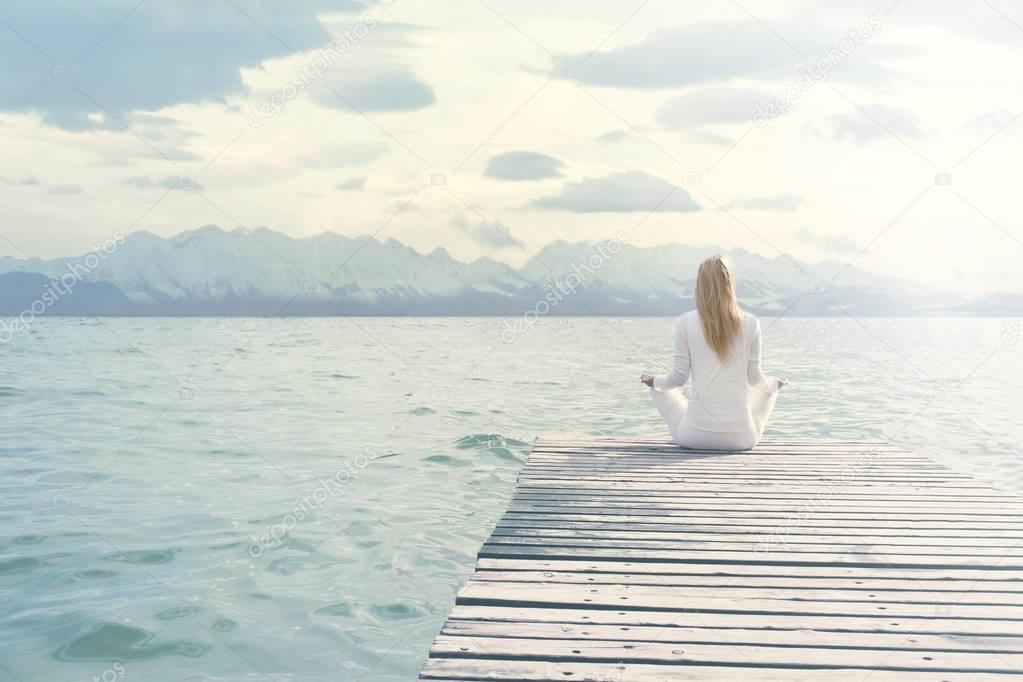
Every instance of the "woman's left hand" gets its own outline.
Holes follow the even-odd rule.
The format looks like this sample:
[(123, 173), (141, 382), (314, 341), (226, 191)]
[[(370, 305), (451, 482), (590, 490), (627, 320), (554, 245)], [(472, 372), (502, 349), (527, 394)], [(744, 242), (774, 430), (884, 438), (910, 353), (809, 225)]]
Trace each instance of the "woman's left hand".
[(641, 382), (651, 388), (653, 388), (654, 382), (654, 376), (647, 374), (641, 374)]

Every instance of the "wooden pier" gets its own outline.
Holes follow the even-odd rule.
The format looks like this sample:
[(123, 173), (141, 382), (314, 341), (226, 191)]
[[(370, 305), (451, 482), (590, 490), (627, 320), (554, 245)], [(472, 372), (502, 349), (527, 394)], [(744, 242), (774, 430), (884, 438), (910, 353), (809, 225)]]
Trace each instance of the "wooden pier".
[(924, 457), (881, 443), (772, 439), (745, 453), (683, 451), (664, 439), (558, 439), (539, 439), (520, 474), (512, 503), (480, 551), (476, 571), (463, 588), (420, 674), (420, 680), (650, 682), (721, 680), (958, 681), (1023, 679), (1023, 498), (978, 483)]

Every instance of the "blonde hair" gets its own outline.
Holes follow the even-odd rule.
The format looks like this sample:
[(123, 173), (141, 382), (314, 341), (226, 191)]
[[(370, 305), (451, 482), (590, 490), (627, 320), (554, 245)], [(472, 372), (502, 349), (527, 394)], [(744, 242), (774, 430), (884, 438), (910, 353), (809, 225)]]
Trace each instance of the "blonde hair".
[(701, 263), (698, 273), (695, 298), (698, 313), (707, 343), (715, 352), (721, 362), (725, 364), (730, 354), (731, 348), (741, 329), (742, 314), (738, 306), (734, 276), (726, 263), (720, 256), (714, 256)]

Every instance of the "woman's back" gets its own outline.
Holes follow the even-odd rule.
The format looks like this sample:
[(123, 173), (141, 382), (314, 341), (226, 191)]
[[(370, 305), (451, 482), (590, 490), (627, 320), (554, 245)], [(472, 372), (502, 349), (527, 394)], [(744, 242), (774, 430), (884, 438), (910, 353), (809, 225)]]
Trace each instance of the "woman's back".
[(710, 431), (746, 431), (753, 428), (748, 401), (749, 388), (762, 380), (759, 368), (759, 322), (754, 315), (743, 313), (740, 331), (733, 341), (727, 360), (723, 363), (706, 339), (698, 311), (693, 311), (679, 317), (676, 323), (675, 333), (682, 336), (690, 356), (690, 378), (692, 382), (691, 408), (686, 420), (694, 428)]
[[(641, 381), (651, 388), (653, 401), (668, 425), (677, 443), (683, 447), (717, 449), (749, 449), (757, 443), (773, 409), (777, 392), (783, 381), (769, 381), (761, 372), (761, 333), (758, 318), (739, 309), (734, 278), (725, 260), (716, 255), (701, 263), (697, 276), (696, 310), (676, 318), (673, 335), (674, 349), (672, 371), (662, 376), (641, 375)], [(691, 379), (693, 383), (692, 397), (688, 401), (678, 389)]]

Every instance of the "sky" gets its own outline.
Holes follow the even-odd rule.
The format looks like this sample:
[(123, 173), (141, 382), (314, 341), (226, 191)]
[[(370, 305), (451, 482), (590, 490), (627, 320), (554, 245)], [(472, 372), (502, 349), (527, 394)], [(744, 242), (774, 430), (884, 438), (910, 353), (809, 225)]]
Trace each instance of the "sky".
[(830, 259), (963, 292), (1023, 291), (1023, 233), (1016, 173), (1023, 150), (1023, 8), (1007, 0), (790, 1), (538, 0), (128, 0), (1, 0), (0, 57), (6, 66), (0, 96), (0, 255), (53, 257), (80, 254), (113, 235), (146, 230), (166, 237), (210, 223), (229, 229), (265, 226), (298, 237), (328, 232), (396, 239), (424, 253), (441, 246), (459, 260), (486, 256), (519, 266), (552, 240), (594, 241), (626, 234), (634, 245), (676, 243), (741, 248), (771, 257), (784, 253), (812, 262)]

